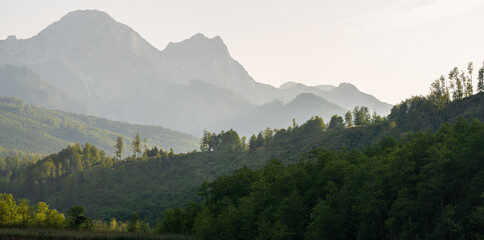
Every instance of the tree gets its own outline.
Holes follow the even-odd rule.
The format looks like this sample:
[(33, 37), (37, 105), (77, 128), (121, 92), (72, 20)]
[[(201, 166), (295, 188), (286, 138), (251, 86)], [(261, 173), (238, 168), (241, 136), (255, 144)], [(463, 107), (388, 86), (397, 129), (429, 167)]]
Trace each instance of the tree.
[(254, 151), (256, 150), (258, 146), (257, 145), (257, 136), (256, 138), (255, 134), (253, 134), (250, 139), (249, 142), (249, 149), (250, 151)]
[(226, 132), (222, 132), (219, 136), (220, 136), (220, 142), (218, 148), (218, 150), (229, 151), (238, 151), (242, 149), (242, 144), (239, 136), (238, 133), (231, 129), (230, 130)]
[(133, 157), (138, 157), (141, 153), (141, 141), (138, 131), (133, 139), (131, 145), (132, 150), (133, 154)]
[(265, 144), (269, 144), (272, 140), (274, 133), (274, 131), (269, 127), (268, 127), (263, 131), (263, 135), (265, 143)]
[(449, 88), (452, 89), (452, 99), (455, 100), (458, 94), (456, 89), (458, 77), (458, 69), (459, 68), (455, 67), (449, 72), (448, 76), (449, 80)]
[(212, 136), (212, 134), (205, 129), (203, 132), (203, 134), (202, 138), (200, 142), (200, 150), (203, 152), (210, 151), (210, 143)]
[(380, 123), (384, 121), (384, 119), (379, 115), (378, 115), (376, 111), (374, 111), (371, 119), (371, 122), (374, 124)]
[[(484, 92), (484, 66), (482, 67), (480, 68), (478, 72), (478, 78), (477, 91), (481, 93), (482, 92)], [(484, 65), (484, 61), (483, 64)]]
[(353, 122), (352, 115), (351, 111), (348, 111), (345, 115), (345, 122), (347, 127), (351, 127), (353, 126)]
[(171, 147), (170, 150), (168, 154), (168, 158), (170, 158), (170, 159), (176, 156), (175, 155), (175, 154), (173, 149)]
[(257, 139), (256, 142), (257, 148), (265, 146), (264, 145), (265, 140), (264, 142), (264, 140), (263, 133), (262, 131), (257, 135)]
[(366, 125), (367, 125), (370, 123), (371, 115), (370, 115), (368, 107), (361, 106), (363, 107), (356, 106), (353, 111), (353, 115), (354, 119), (353, 121), (355, 126)]
[(430, 89), (430, 93), (428, 97), (433, 103), (441, 108), (445, 107), (446, 104), (449, 100), (448, 89), (446, 89), (445, 84), (445, 78), (442, 74), (440, 78), (435, 80), (431, 85)]
[(49, 228), (60, 228), (64, 227), (65, 223), (65, 218), (63, 214), (54, 209), (48, 209), (46, 213), (46, 217), (44, 225), (45, 226)]
[(462, 73), (456, 77), (456, 92), (455, 99), (461, 100), (464, 96), (464, 88), (465, 82), (466, 76), (465, 78), (464, 72), (460, 72)]
[(148, 156), (148, 149), (147, 142), (147, 138), (144, 138), (143, 142), (144, 144), (144, 150), (142, 155), (142, 159), (145, 161), (147, 160)]
[(242, 150), (247, 150), (247, 145), (246, 140), (247, 140), (246, 136), (243, 136), (240, 141), (241, 141), (242, 146)]
[(159, 224), (157, 227), (157, 232), (162, 233), (176, 233), (181, 234), (186, 232), (187, 230), (185, 226), (185, 223), (187, 220), (184, 213), (183, 209), (177, 207), (173, 209), (166, 210), (163, 215), (163, 219)]
[(339, 128), (343, 128), (344, 126), (344, 122), (342, 117), (337, 115), (333, 115), (330, 121), (329, 125), (329, 129)]
[(468, 97), (473, 95), (473, 85), (472, 80), (473, 66), (473, 62), (469, 62), (468, 65), (468, 72), (469, 76), (467, 78), (467, 82), (465, 88), (465, 96)]
[(359, 106), (355, 106), (355, 108), (353, 110), (353, 124), (356, 126), (362, 125), (361, 124), (363, 120), (363, 116), (360, 116), (359, 113), (361, 112)]
[(23, 199), (19, 201), (17, 209), (17, 214), (19, 215), (20, 221), (22, 227), (26, 227), (30, 220), (31, 209), (30, 207), (27, 199)]
[(131, 232), (138, 232), (140, 229), (140, 220), (139, 215), (135, 212), (134, 212), (131, 217), (128, 224), (128, 231)]
[(33, 222), (34, 226), (39, 227), (47, 227), (45, 226), (46, 216), (47, 218), (48, 205), (44, 202), (38, 202), (37, 206), (36, 206), (34, 215), (33, 220)]
[(69, 210), (68, 215), (69, 216), (67, 224), (69, 228), (74, 229), (80, 229), (82, 225), (86, 223), (88, 219), (84, 215), (83, 217), (84, 208), (81, 206), (74, 206)]
[(109, 223), (109, 230), (113, 231), (117, 230), (118, 226), (118, 224), (115, 218), (112, 218)]
[(261, 130), (257, 136), (257, 137), (253, 134), (249, 141), (249, 149), (250, 151), (254, 151), (259, 148), (264, 146), (264, 140), (263, 133)]
[(368, 107), (362, 106), (360, 109), (361, 113), (363, 117), (363, 120), (362, 125), (369, 125), (371, 120), (371, 117)]
[(1, 194), (0, 192), (0, 226), (3, 225), (12, 225), (15, 223), (16, 211), (17, 205), (14, 199), (12, 194), (5, 194), (7, 193)]
[(122, 153), (124, 146), (122, 138), (122, 136), (118, 136), (117, 139), (117, 141), (114, 147), (115, 147), (115, 154), (118, 159), (121, 159), (122, 155)]

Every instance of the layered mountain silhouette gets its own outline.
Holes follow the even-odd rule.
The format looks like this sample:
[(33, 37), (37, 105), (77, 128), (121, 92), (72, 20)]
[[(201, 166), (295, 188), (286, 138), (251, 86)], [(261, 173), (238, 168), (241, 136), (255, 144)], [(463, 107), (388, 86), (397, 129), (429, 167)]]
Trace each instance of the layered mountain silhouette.
[[(231, 128), (252, 132), (260, 131), (260, 126), (279, 126), (278, 122), (291, 123), (291, 118), (301, 118), (311, 115), (329, 116), (349, 110), (358, 105), (365, 105), (381, 114), (388, 114), (392, 105), (383, 103), (370, 95), (362, 93), (352, 85), (342, 84), (337, 87), (325, 85), (311, 87), (296, 83), (287, 84), (279, 88), (257, 82), (250, 76), (243, 66), (231, 57), (227, 47), (219, 36), (209, 38), (199, 33), (186, 40), (170, 44), (162, 51), (155, 48), (131, 28), (116, 21), (107, 14), (96, 10), (79, 10), (71, 12), (30, 39), (17, 39), (12, 36), (0, 42), (0, 65), (27, 66), (40, 76), (43, 81), (64, 91), (69, 97), (85, 104), (98, 116), (134, 123), (158, 125), (197, 135), (205, 128), (214, 131), (220, 130), (229, 123), (235, 123)], [(318, 97), (310, 102), (318, 106), (319, 112), (314, 109), (305, 112), (298, 107), (297, 111), (271, 116), (267, 115), (296, 101), (296, 97), (303, 93), (308, 93)], [(78, 113), (83, 113), (83, 109), (69, 109)], [(251, 121), (235, 121), (238, 119), (254, 119)], [(263, 111), (265, 115), (254, 115)], [(250, 122), (261, 122), (250, 126)]]

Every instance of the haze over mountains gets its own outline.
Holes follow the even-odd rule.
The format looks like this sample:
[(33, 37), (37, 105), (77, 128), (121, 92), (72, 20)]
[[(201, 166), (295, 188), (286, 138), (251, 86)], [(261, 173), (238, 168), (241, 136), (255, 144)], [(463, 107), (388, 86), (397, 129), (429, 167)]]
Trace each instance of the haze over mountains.
[(39, 75), (38, 80), (57, 87), (70, 99), (86, 107), (63, 109), (83, 114), (89, 109), (96, 115), (112, 119), (134, 123), (157, 125), (197, 135), (204, 129), (215, 131), (232, 128), (244, 135), (252, 134), (266, 127), (281, 128), (290, 125), (293, 118), (301, 122), (314, 115), (320, 115), (327, 123), (332, 115), (337, 114), (341, 115), (356, 106), (366, 106), (382, 115), (388, 114), (392, 106), (382, 102), (370, 95), (361, 92), (353, 85), (346, 83), (335, 86), (322, 85), (313, 87), (295, 83), (284, 84), (279, 88), (257, 82), (250, 76), (243, 66), (231, 57), (227, 47), (220, 37), (208, 38), (199, 33), (186, 40), (176, 43), (171, 43), (162, 51), (155, 48), (131, 28), (112, 19), (108, 14), (95, 10), (78, 10), (68, 14), (58, 21), (52, 24), (30, 39), (17, 39), (13, 37), (0, 41), (0, 65), (9, 65), (26, 66)]

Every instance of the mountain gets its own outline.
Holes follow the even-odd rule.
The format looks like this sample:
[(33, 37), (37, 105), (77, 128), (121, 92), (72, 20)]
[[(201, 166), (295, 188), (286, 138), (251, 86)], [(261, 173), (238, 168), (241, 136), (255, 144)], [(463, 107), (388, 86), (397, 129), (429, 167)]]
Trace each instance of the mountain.
[[(96, 10), (77, 10), (69, 13), (29, 39), (17, 39), (13, 36), (0, 42), (0, 64), (7, 64), (30, 67), (45, 82), (62, 90), (71, 98), (84, 102), (98, 116), (126, 122), (164, 126), (176, 130), (198, 135), (206, 128), (225, 119), (233, 118), (248, 110), (278, 100), (288, 103), (301, 93), (311, 93), (326, 99), (336, 105), (344, 105), (326, 98), (327, 90), (315, 87), (295, 86), (279, 89), (269, 85), (256, 82), (238, 61), (232, 58), (226, 45), (219, 36), (209, 38), (199, 33), (181, 42), (171, 43), (162, 51), (156, 49), (131, 28), (116, 21), (107, 14)], [(284, 120), (290, 122), (294, 115)], [(203, 81), (202, 88), (196, 89)], [(255, 126), (252, 131), (259, 131)], [(386, 113), (377, 110), (381, 115)], [(83, 113), (74, 109), (78, 113)]]
[(274, 100), (270, 97), (277, 91), (274, 87), (256, 82), (243, 67), (243, 66), (231, 57), (227, 47), (219, 36), (210, 39), (199, 33), (186, 40), (176, 43), (170, 42), (166, 48), (161, 53), (161, 71), (166, 74), (169, 80), (181, 84), (186, 84), (195, 79), (200, 79), (226, 89), (232, 90), (240, 95), (247, 101), (254, 104), (258, 104)]
[(353, 85), (349, 83), (342, 83), (337, 87), (329, 85), (309, 86), (299, 83), (293, 82), (289, 82), (282, 85), (279, 89), (284, 96), (280, 97), (284, 100), (292, 99), (296, 96), (302, 93), (312, 93), (340, 106), (347, 110), (351, 110), (356, 106), (367, 106), (371, 112), (375, 111), (379, 114), (384, 116), (390, 113), (392, 105), (387, 103), (382, 102), (373, 96), (360, 91)]
[(217, 132), (225, 129), (234, 129), (242, 136), (246, 136), (248, 137), (255, 133), (253, 129), (261, 131), (268, 127), (278, 129), (287, 127), (293, 124), (291, 119), (293, 119), (298, 123), (302, 123), (315, 116), (319, 116), (326, 120), (328, 124), (330, 118), (335, 114), (344, 115), (346, 110), (322, 98), (311, 93), (301, 93), (290, 102), (285, 104), (279, 100), (249, 109), (229, 118), (224, 119), (208, 129)]
[(15, 151), (42, 154), (49, 154), (58, 151), (69, 144), (78, 143), (82, 144), (88, 142), (99, 147), (107, 153), (112, 155), (114, 150), (114, 146), (117, 136), (122, 136), (125, 144), (125, 154), (129, 153), (131, 139), (139, 132), (140, 136), (147, 139), (147, 145), (161, 147), (166, 150), (172, 148), (178, 152), (187, 152), (198, 148), (198, 138), (160, 127), (136, 125), (119, 122), (96, 117), (76, 114), (55, 110), (50, 110), (29, 105), (24, 104), (22, 100), (15, 98), (10, 98), (0, 97), (0, 155), (2, 148), (4, 152)]
[(3, 88), (0, 88), (0, 96), (8, 96), (23, 99), (28, 103), (37, 106), (43, 106), (50, 109), (58, 109), (73, 112), (78, 112), (86, 114), (90, 113), (90, 111), (86, 104), (70, 98), (65, 92), (51, 85), (46, 83), (40, 79), (39, 75), (35, 73), (30, 69), (26, 67), (18, 67), (6, 65), (7, 66), (0, 66), (0, 84)]
[(360, 91), (353, 85), (349, 83), (341, 83), (338, 87), (334, 88), (327, 93), (324, 97), (328, 100), (332, 102), (338, 103), (338, 105), (347, 109), (352, 109), (356, 106), (365, 106), (369, 108), (371, 112), (375, 111), (379, 114), (385, 115), (389, 114), (392, 107), (392, 105), (380, 101), (372, 95), (367, 94)]
[(300, 84), (301, 83), (298, 83), (293, 81), (289, 81), (285, 83), (280, 85), (279, 89), (287, 89), (292, 87), (292, 86)]
[(144, 75), (152, 75), (158, 51), (127, 26), (117, 22), (104, 12), (94, 11), (75, 11), (68, 14), (58, 21), (52, 24), (30, 39), (18, 40), (14, 44), (7, 41), (1, 44), (10, 55), (19, 58), (51, 84), (59, 87), (77, 99), (88, 100), (92, 107), (100, 102), (105, 104), (124, 95), (137, 86), (141, 82), (146, 82)]
[(315, 87), (320, 89), (322, 90), (329, 91), (335, 88), (335, 86), (331, 85), (316, 85)]

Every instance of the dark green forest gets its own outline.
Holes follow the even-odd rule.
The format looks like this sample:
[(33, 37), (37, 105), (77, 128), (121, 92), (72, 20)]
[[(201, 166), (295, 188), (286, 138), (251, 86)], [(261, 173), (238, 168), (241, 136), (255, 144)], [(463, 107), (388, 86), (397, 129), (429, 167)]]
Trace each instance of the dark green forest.
[(245, 167), (234, 171), (232, 175), (222, 176), (201, 185), (198, 193), (204, 200), (202, 204), (193, 204), (183, 208), (176, 208), (165, 211), (163, 220), (158, 226), (158, 231), (192, 234), (201, 239), (478, 239), (484, 237), (484, 139), (484, 124), (476, 120), (469, 122), (460, 117), (454, 125), (445, 124), (435, 133), (428, 131), (409, 135), (399, 141), (391, 137), (385, 137), (376, 144), (366, 147), (362, 151), (350, 150), (337, 151), (318, 149), (311, 152), (307, 158), (295, 164), (285, 165), (273, 159), (258, 171)]

